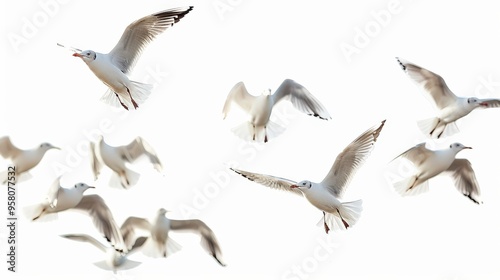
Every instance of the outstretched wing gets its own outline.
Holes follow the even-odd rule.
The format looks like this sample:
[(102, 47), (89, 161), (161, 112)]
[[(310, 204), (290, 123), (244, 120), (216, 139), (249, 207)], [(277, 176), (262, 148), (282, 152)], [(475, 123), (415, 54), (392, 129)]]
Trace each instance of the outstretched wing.
[(133, 162), (141, 156), (143, 155), (147, 156), (149, 160), (154, 166), (157, 171), (162, 172), (162, 165), (154, 149), (141, 137), (136, 137), (132, 142), (125, 146), (117, 147), (122, 157), (129, 162)]
[(145, 47), (157, 36), (176, 23), (192, 10), (192, 6), (187, 7), (183, 7), (166, 10), (150, 15), (144, 17), (132, 23), (126, 28), (117, 44), (108, 55), (111, 57), (112, 63), (118, 67), (123, 73), (128, 74), (135, 64)]
[(378, 127), (372, 127), (359, 136), (344, 149), (337, 157), (331, 169), (321, 183), (322, 184), (327, 186), (329, 191), (336, 197), (340, 198), (343, 194), (350, 181), (359, 167), (366, 159), (370, 154), (374, 147), (374, 145), (385, 123), (385, 119)]
[(421, 87), (430, 99), (435, 104), (438, 109), (442, 109), (446, 107), (455, 102), (457, 98), (448, 87), (445, 82), (443, 78), (439, 75), (417, 65), (409, 62), (400, 58), (396, 58), (401, 67), (414, 83)]
[(222, 259), (222, 253), (218, 242), (214, 233), (203, 221), (195, 219), (190, 220), (170, 220), (170, 229), (174, 231), (180, 231), (184, 230), (192, 232), (201, 235), (201, 245), (220, 265), (225, 266), (225, 264)]
[(245, 112), (249, 113), (254, 102), (256, 97), (248, 93), (248, 92), (243, 82), (240, 82), (233, 86), (233, 87), (230, 91), (226, 99), (223, 109), (223, 119), (225, 119), (231, 108), (231, 104), (234, 102), (240, 106)]
[(269, 175), (254, 173), (236, 169), (230, 168), (234, 172), (248, 179), (249, 180), (274, 189), (288, 191), (302, 196), (302, 192), (297, 188), (291, 188), (291, 186), (296, 184), (296, 182), (286, 179)]
[(446, 170), (452, 173), (451, 174), (454, 180), (457, 190), (461, 192), (465, 196), (466, 196), (474, 202), (478, 204), (482, 204), (480, 196), (480, 190), (479, 185), (476, 178), (470, 162), (466, 159), (455, 159), (448, 169)]
[(413, 163), (416, 167), (421, 166), (423, 162), (429, 158), (434, 154), (432, 150), (430, 150), (425, 147), (425, 143), (423, 142), (407, 150), (399, 155), (392, 160), (394, 160), (400, 157), (407, 159)]
[(274, 103), (275, 104), (284, 99), (290, 100), (294, 107), (298, 110), (306, 114), (324, 119), (324, 120), (331, 119), (331, 117), (326, 109), (305, 87), (298, 83), (290, 79), (285, 79), (282, 83), (273, 95), (272, 95)]
[[(149, 234), (151, 227), (149, 221), (143, 218), (135, 217), (131, 216), (126, 219), (120, 228), (121, 233), (124, 241), (128, 249), (134, 248), (136, 243), (140, 236), (143, 237), (149, 238)], [(138, 234), (138, 230), (142, 230), (144, 232), (148, 232), (145, 237)], [(144, 242), (146, 240), (143, 240), (143, 244)]]
[(87, 242), (93, 245), (97, 248), (103, 252), (106, 252), (106, 246), (105, 246), (93, 237), (86, 234), (63, 234), (65, 235), (60, 235), (61, 237), (76, 241), (83, 242)]
[(121, 233), (116, 223), (110, 210), (102, 198), (98, 195), (93, 194), (83, 196), (79, 204), (78, 204), (73, 208), (85, 211), (91, 217), (94, 224), (97, 229), (98, 229), (117, 251), (127, 252)]
[(8, 159), (15, 157), (20, 153), (23, 151), (14, 145), (13, 145), (9, 137), (5, 136), (0, 138), (0, 155), (5, 158)]
[(97, 153), (96, 149), (96, 145), (94, 142), (90, 142), (89, 145), (90, 153), (90, 157), (91, 165), (94, 176), (94, 180), (97, 180), (103, 166), (103, 165), (99, 159), (96, 154)]

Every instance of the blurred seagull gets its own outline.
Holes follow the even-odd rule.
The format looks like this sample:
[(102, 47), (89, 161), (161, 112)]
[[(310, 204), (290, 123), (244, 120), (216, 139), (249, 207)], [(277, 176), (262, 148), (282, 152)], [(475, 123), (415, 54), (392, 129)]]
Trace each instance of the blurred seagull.
[(79, 49), (69, 47), (69, 50), (76, 51), (73, 56), (81, 58), (95, 75), (109, 88), (101, 100), (108, 104), (119, 107), (120, 105), (127, 110), (132, 106), (136, 109), (143, 102), (149, 97), (153, 85), (151, 85), (129, 80), (128, 76), (146, 46), (157, 36), (176, 23), (192, 10), (193, 6), (170, 9), (146, 16), (130, 24), (125, 30), (116, 46), (107, 54), (100, 53), (89, 50), (82, 51)]
[(137, 251), (137, 249), (141, 247), (147, 239), (146, 237), (141, 237), (137, 239), (130, 250), (126, 253), (118, 252), (114, 248), (106, 246), (97, 240), (93, 237), (85, 234), (64, 234), (66, 235), (61, 235), (61, 237), (76, 241), (83, 242), (87, 242), (93, 245), (100, 250), (106, 254), (106, 259), (102, 261), (94, 263), (98, 267), (105, 270), (112, 270), (116, 274), (118, 269), (121, 270), (125, 270), (133, 268), (141, 264), (140, 262), (133, 261), (128, 259), (127, 256)]
[(270, 117), (274, 106), (282, 100), (289, 100), (297, 110), (307, 114), (313, 116), (326, 120), (331, 118), (325, 107), (303, 86), (290, 79), (285, 79), (275, 93), (271, 95), (271, 90), (269, 90), (259, 96), (254, 96), (249, 94), (243, 82), (237, 83), (231, 90), (228, 95), (223, 108), (223, 119), (225, 119), (230, 110), (233, 101), (240, 106), (246, 113), (250, 115), (250, 120), (236, 127), (232, 130), (236, 135), (245, 140), (249, 140), (262, 142), (260, 135), (264, 133), (263, 142), (267, 142), (270, 138), (277, 136), (284, 131), (283, 127), (271, 121)]
[(479, 99), (475, 97), (458, 97), (450, 90), (441, 76), (421, 67), (402, 59), (395, 57), (401, 67), (414, 83), (421, 87), (426, 94), (427, 98), (433, 102), (439, 111), (438, 116), (424, 120), (419, 121), (418, 125), (422, 132), (432, 138), (440, 139), (443, 136), (449, 136), (458, 132), (455, 121), (467, 115), (473, 110), (477, 108), (492, 108), (500, 107), (500, 99)]
[[(222, 266), (227, 266), (222, 260), (222, 255), (220, 247), (214, 233), (203, 221), (195, 219), (187, 220), (175, 220), (165, 217), (167, 210), (162, 208), (157, 211), (155, 219), (151, 223), (144, 218), (132, 217), (127, 218), (121, 227), (123, 238), (128, 247), (130, 246), (137, 234), (137, 230), (145, 231), (150, 241), (149, 247), (150, 251), (145, 250), (145, 254), (154, 257), (165, 257), (180, 250), (181, 246), (170, 237), (168, 236), (170, 231), (186, 231), (201, 235), (201, 246)], [(148, 245), (144, 245), (144, 248), (147, 249)]]
[[(42, 143), (37, 147), (33, 149), (28, 150), (24, 150), (20, 149), (13, 145), (9, 137), (5, 136), (0, 138), (0, 154), (3, 158), (11, 160), (12, 166), (15, 167), (16, 177), (17, 181), (19, 176), (23, 173), (27, 173), (32, 168), (39, 164), (46, 152), (51, 149), (61, 149), (48, 143)], [(0, 173), (0, 178), (4, 184), (7, 180), (7, 172)]]
[(53, 214), (70, 209), (85, 211), (92, 219), (95, 226), (114, 247), (116, 250), (126, 252), (126, 248), (120, 231), (114, 220), (113, 215), (104, 201), (99, 195), (84, 195), (84, 192), (90, 188), (95, 188), (84, 183), (76, 183), (73, 188), (63, 188), (60, 184), (60, 177), (58, 177), (49, 189), (46, 199), (40, 204), (29, 206), (24, 209), (26, 216), (33, 221), (37, 220), (50, 214)]
[(132, 163), (140, 157), (144, 155), (148, 157), (150, 161), (158, 172), (162, 172), (162, 165), (153, 148), (144, 140), (140, 137), (135, 138), (134, 140), (127, 145), (121, 146), (111, 146), (104, 142), (103, 137), (100, 135), (96, 143), (91, 142), (90, 144), (91, 164), (94, 175), (94, 179), (97, 180), (103, 165), (105, 165), (114, 171), (120, 179), (120, 183), (124, 188), (128, 188), (136, 184), (140, 176), (141, 175), (127, 168), (126, 163)]
[(480, 189), (470, 162), (466, 159), (459, 159), (455, 158), (456, 154), (464, 149), (473, 149), (458, 143), (453, 143), (447, 149), (437, 150), (431, 150), (426, 148), (425, 143), (421, 143), (404, 152), (394, 159), (401, 157), (407, 159), (415, 166), (416, 170), (415, 174), (394, 184), (396, 191), (402, 196), (419, 194), (428, 190), (428, 180), (444, 172), (448, 173), (453, 177), (457, 190), (477, 204), (481, 204), (480, 193)]
[(366, 131), (358, 137), (351, 143), (339, 154), (330, 170), (324, 179), (320, 182), (316, 183), (306, 180), (301, 181), (297, 183), (291, 180), (273, 176), (248, 172), (232, 168), (231, 170), (252, 181), (274, 189), (284, 190), (292, 192), (299, 195), (303, 195), (311, 204), (323, 212), (323, 222), (326, 234), (331, 229), (346, 229), (355, 224), (361, 215), (362, 207), (362, 200), (347, 202), (340, 201), (350, 181), (359, 167), (369, 155), (373, 149), (376, 141), (384, 125), (385, 120), (377, 127), (373, 127)]

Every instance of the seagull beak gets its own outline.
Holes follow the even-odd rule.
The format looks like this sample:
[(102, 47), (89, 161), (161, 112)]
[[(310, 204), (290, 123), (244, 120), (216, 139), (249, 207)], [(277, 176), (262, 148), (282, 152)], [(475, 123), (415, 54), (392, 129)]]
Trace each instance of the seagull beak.
[(61, 148), (54, 146), (51, 147), (54, 149), (61, 150)]
[(467, 146), (465, 147), (463, 148), (465, 149), (472, 149), (472, 147)]
[(298, 186), (296, 185), (291, 185), (290, 187), (291, 189), (298, 188)]
[(486, 102), (482, 102), (480, 103), (479, 104), (479, 105), (484, 107), (488, 107), (488, 103)]
[(96, 187), (92, 186), (88, 186), (88, 188), (93, 188), (94, 189)]
[(83, 57), (80, 53), (75, 53), (71, 56), (77, 57), (81, 57), (79, 58)]

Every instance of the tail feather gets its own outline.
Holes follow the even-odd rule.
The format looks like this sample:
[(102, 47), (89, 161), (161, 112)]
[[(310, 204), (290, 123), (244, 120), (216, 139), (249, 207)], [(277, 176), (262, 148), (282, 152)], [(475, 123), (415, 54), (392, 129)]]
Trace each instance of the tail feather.
[(42, 214), (43, 208), (44, 210), (44, 205), (42, 204), (34, 204), (36, 205), (31, 205), (23, 207), (22, 210), (23, 214), (28, 220), (33, 221), (42, 222), (46, 222), (53, 221), (58, 219), (58, 213)]
[(411, 185), (415, 182), (416, 178), (416, 176), (414, 175), (397, 182), (393, 184), (396, 191), (396, 192), (402, 196), (411, 196), (418, 195), (422, 193), (427, 192), (429, 189), (428, 182), (427, 180), (423, 182), (418, 185), (414, 186), (410, 189)]
[[(123, 105), (119, 102), (121, 101), (124, 105), (130, 109), (135, 108), (128, 94), (118, 94), (119, 98), (118, 98), (116, 93), (110, 89), (108, 89), (101, 98), (100, 100), (105, 103), (111, 106), (121, 108)], [(149, 96), (153, 87), (152, 85), (131, 81), (131, 86), (130, 91), (132, 97), (138, 105), (143, 104)]]
[[(330, 213), (326, 213), (325, 217), (326, 223), (331, 230), (336, 231), (341, 230), (345, 230), (349, 227), (351, 227), (356, 224), (360, 217), (363, 209), (362, 206), (362, 200), (358, 200), (354, 201), (348, 202), (343, 202), (339, 208), (338, 207), (338, 212), (335, 210)], [(346, 223), (345, 225), (344, 220)]]
[(142, 252), (147, 256), (156, 258), (161, 257), (167, 257), (177, 252), (182, 249), (182, 246), (171, 238), (169, 237), (168, 236), (166, 243), (167, 244), (159, 244), (151, 238), (148, 238), (142, 248)]
[(280, 125), (275, 122), (269, 120), (265, 128), (260, 126), (254, 128), (250, 122), (245, 122), (233, 128), (231, 131), (240, 138), (244, 140), (249, 142), (253, 141), (261, 143), (264, 143), (280, 135), (286, 128)]
[(139, 180), (140, 176), (140, 174), (136, 172), (129, 169), (127, 170), (126, 171), (125, 176), (122, 176), (114, 172), (110, 178), (110, 182), (109, 183), (110, 186), (115, 188), (124, 189), (122, 188), (128, 189), (135, 185), (136, 185)]
[(434, 117), (418, 121), (417, 125), (422, 132), (427, 136), (431, 138), (436, 139), (447, 137), (455, 134), (459, 132), (459, 130), (455, 122), (447, 123), (447, 124), (439, 121), (439, 118)]

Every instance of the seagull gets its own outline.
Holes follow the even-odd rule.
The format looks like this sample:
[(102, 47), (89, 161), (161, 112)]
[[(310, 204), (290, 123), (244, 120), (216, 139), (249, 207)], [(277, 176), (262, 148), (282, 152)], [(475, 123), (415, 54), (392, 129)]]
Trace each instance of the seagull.
[(53, 183), (49, 189), (48, 193), (45, 200), (37, 205), (29, 206), (24, 209), (26, 216), (33, 221), (37, 220), (48, 215), (71, 209), (85, 211), (92, 219), (95, 226), (114, 247), (118, 251), (127, 251), (120, 231), (114, 220), (112, 213), (101, 197), (95, 194), (89, 195), (84, 195), (84, 191), (95, 187), (82, 183), (75, 184), (73, 188), (65, 188), (60, 185), (60, 175)]
[[(16, 174), (19, 176), (23, 173), (26, 173), (34, 167), (39, 164), (46, 152), (51, 149), (61, 149), (48, 143), (42, 143), (37, 147), (33, 149), (28, 150), (24, 150), (20, 149), (13, 145), (9, 137), (8, 136), (4, 136), (0, 138), (0, 155), (6, 159), (11, 160), (12, 165), (15, 169)], [(1, 172), (0, 178), (4, 184), (7, 180), (7, 172)]]
[(449, 136), (459, 132), (455, 121), (467, 115), (476, 108), (495, 108), (500, 107), (500, 99), (479, 99), (475, 97), (458, 97), (450, 90), (441, 76), (419, 66), (397, 57), (396, 58), (401, 67), (414, 83), (421, 87), (428, 97), (435, 105), (439, 112), (437, 117), (422, 120), (417, 123), (422, 132), (432, 138), (438, 139), (444, 136)]
[(465, 149), (473, 149), (460, 143), (451, 143), (448, 149), (432, 150), (426, 148), (425, 143), (421, 143), (404, 152), (394, 159), (401, 157), (410, 161), (416, 169), (415, 174), (394, 184), (396, 191), (402, 196), (419, 194), (428, 190), (428, 180), (444, 172), (449, 174), (453, 177), (457, 190), (474, 202), (478, 204), (482, 204), (480, 197), (480, 189), (470, 162), (466, 159), (456, 158), (457, 153)]
[(137, 230), (142, 230), (147, 232), (147, 236), (151, 239), (151, 243), (153, 250), (148, 254), (153, 257), (161, 256), (165, 257), (180, 250), (180, 245), (174, 241), (168, 236), (170, 231), (187, 231), (201, 235), (201, 246), (222, 266), (227, 266), (222, 260), (222, 253), (215, 235), (211, 229), (202, 221), (197, 219), (183, 220), (178, 220), (168, 219), (165, 215), (168, 211), (161, 207), (157, 212), (155, 219), (151, 222), (144, 218), (132, 217), (127, 218), (121, 227), (123, 238), (128, 247), (130, 246), (137, 234)]
[(385, 119), (379, 126), (370, 128), (358, 137), (346, 147), (337, 157), (333, 165), (327, 175), (321, 182), (317, 183), (306, 180), (296, 182), (288, 179), (229, 168), (238, 174), (252, 181), (274, 189), (285, 190), (305, 197), (309, 202), (323, 213), (323, 221), (325, 232), (328, 234), (331, 229), (337, 230), (342, 229), (346, 229), (355, 224), (359, 218), (362, 210), (362, 200), (358, 200), (349, 202), (341, 202), (342, 197), (350, 181), (359, 167), (366, 159), (374, 148), (374, 145), (384, 125)]
[(107, 54), (100, 53), (90, 50), (83, 51), (79, 49), (70, 47), (69, 49), (76, 52), (72, 55), (81, 58), (95, 75), (109, 88), (101, 99), (106, 103), (113, 106), (119, 107), (120, 105), (127, 110), (132, 106), (137, 109), (139, 104), (143, 103), (149, 96), (153, 85), (151, 85), (129, 80), (129, 75), (142, 52), (145, 48), (154, 38), (179, 21), (194, 8), (190, 6), (188, 7), (182, 7), (166, 10), (147, 16), (133, 22), (126, 28), (116, 46)]
[(233, 101), (238, 105), (250, 116), (250, 120), (232, 129), (235, 134), (244, 140), (262, 142), (262, 137), (257, 136), (264, 134), (263, 143), (267, 142), (272, 137), (278, 136), (285, 129), (270, 119), (274, 106), (282, 100), (289, 100), (297, 110), (312, 116), (325, 120), (332, 119), (326, 109), (305, 87), (290, 79), (285, 79), (275, 93), (271, 95), (271, 90), (268, 90), (259, 96), (249, 94), (243, 82), (237, 83), (231, 90), (228, 95), (223, 108), (223, 119), (225, 119), (230, 110)]
[(103, 165), (105, 165), (114, 171), (119, 178), (122, 186), (126, 189), (136, 184), (140, 176), (141, 175), (127, 168), (126, 163), (132, 163), (140, 157), (144, 155), (148, 157), (150, 161), (158, 172), (162, 172), (162, 165), (154, 150), (145, 140), (140, 137), (138, 137), (128, 144), (123, 146), (111, 146), (104, 142), (104, 138), (100, 135), (96, 143), (90, 142), (91, 160), (92, 169), (94, 174), (94, 179), (97, 180)]
[(113, 248), (105, 245), (100, 242), (93, 237), (86, 234), (65, 234), (60, 236), (75, 241), (83, 242), (87, 242), (93, 245), (100, 250), (106, 254), (106, 259), (102, 261), (94, 263), (94, 264), (102, 269), (107, 270), (112, 270), (116, 274), (118, 269), (123, 270), (130, 269), (136, 267), (142, 263), (134, 261), (128, 259), (127, 256), (137, 251), (137, 249), (141, 247), (147, 239), (146, 237), (139, 237), (128, 252), (129, 253), (118, 252)]

